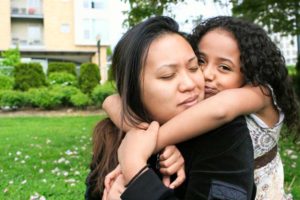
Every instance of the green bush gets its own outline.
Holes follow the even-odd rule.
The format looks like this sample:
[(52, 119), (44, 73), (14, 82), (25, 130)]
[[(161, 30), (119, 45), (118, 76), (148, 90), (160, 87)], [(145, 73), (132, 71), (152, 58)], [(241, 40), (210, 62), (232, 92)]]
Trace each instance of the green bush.
[(79, 87), (81, 90), (82, 91), (87, 94), (90, 94), (94, 88), (98, 85), (99, 85), (100, 79), (100, 74), (99, 69), (97, 65), (92, 63), (85, 63), (80, 66), (79, 83)]
[(13, 89), (14, 83), (14, 82), (13, 78), (2, 74), (0, 74), (0, 90), (9, 90)]
[(3, 75), (9, 76), (12, 77), (13, 76), (13, 72), (14, 68), (13, 66), (0, 66), (0, 74)]
[(21, 56), (20, 51), (18, 48), (13, 48), (15, 49), (9, 49), (5, 51), (2, 51), (1, 53), (1, 57), (3, 57), (3, 61), (0, 64), (0, 65), (7, 66), (17, 66), (15, 65), (20, 64), (21, 60)]
[(295, 69), (296, 67), (296, 72), (293, 77), (294, 85), (295, 90), (298, 97), (300, 100), (300, 54), (298, 54), (298, 56), (296, 65)]
[(81, 92), (79, 92), (74, 95), (72, 95), (70, 100), (73, 106), (74, 105), (75, 107), (82, 108), (83, 108), (91, 104), (91, 100), (90, 100), (89, 96)]
[(115, 80), (113, 72), (111, 65), (108, 70), (108, 81), (114, 81)]
[(52, 62), (48, 64), (47, 75), (49, 76), (51, 73), (56, 72), (64, 72), (69, 73), (75, 76), (76, 76), (76, 72), (75, 68), (76, 68), (75, 64), (71, 62)]
[(115, 82), (106, 82), (105, 84), (101, 85), (97, 85), (93, 90), (91, 94), (92, 99), (95, 105), (100, 106), (101, 106), (105, 98), (110, 95), (116, 92)]
[(26, 95), (26, 93), (20, 91), (8, 90), (4, 90), (0, 91), (0, 105), (2, 109), (14, 109), (26, 106), (29, 104), (28, 99)]
[(79, 89), (73, 86), (69, 86), (53, 85), (50, 90), (54, 93), (58, 95), (60, 99), (62, 107), (63, 106), (72, 106), (73, 104), (71, 102), (71, 96), (75, 95), (76, 94), (82, 92)]
[(34, 107), (36, 107), (46, 109), (51, 109), (59, 107), (61, 104), (61, 96), (60, 94), (50, 90), (47, 88), (41, 88), (37, 89), (33, 88), (35, 89), (30, 89), (27, 93), (30, 100), (30, 104)]
[(76, 76), (75, 76), (72, 74), (64, 72), (52, 72), (48, 77), (48, 81), (49, 85), (55, 85), (72, 86), (76, 86), (78, 85)]
[(41, 87), (46, 85), (46, 80), (45, 75), (42, 69), (42, 66), (38, 63), (22, 63), (15, 66), (14, 72), (15, 86), (14, 84), (15, 89), (17, 89), (25, 91), (29, 89), (30, 88), (36, 88)]

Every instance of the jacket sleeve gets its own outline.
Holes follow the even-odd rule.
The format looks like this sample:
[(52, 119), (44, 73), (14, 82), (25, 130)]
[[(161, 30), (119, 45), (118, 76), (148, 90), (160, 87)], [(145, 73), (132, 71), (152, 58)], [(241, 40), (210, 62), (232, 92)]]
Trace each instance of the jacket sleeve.
[(162, 182), (159, 178), (154, 172), (153, 170), (149, 169), (142, 174), (134, 181), (130, 184), (121, 196), (121, 200), (142, 200), (140, 199), (147, 200), (177, 200), (172, 190), (164, 186)]

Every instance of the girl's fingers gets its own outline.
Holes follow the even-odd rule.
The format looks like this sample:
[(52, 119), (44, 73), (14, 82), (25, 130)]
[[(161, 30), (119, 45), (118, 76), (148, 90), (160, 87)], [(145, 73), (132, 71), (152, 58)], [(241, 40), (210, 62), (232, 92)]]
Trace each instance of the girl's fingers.
[(163, 177), (162, 181), (165, 186), (168, 187), (169, 187), (170, 183), (170, 176), (163, 176)]
[(184, 168), (180, 169), (177, 173), (177, 178), (171, 183), (169, 187), (172, 189), (174, 189), (180, 185), (185, 181), (186, 177)]

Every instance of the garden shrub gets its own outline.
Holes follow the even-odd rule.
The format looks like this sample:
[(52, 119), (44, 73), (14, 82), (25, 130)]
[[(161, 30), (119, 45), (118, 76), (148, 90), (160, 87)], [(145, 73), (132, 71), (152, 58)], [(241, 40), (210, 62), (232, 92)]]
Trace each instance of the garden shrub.
[(48, 77), (51, 73), (56, 72), (65, 72), (73, 75), (76, 76), (76, 69), (75, 71), (76, 67), (75, 64), (71, 62), (50, 62), (48, 65), (47, 73)]
[(13, 72), (14, 68), (13, 66), (0, 66), (0, 74), (3, 75), (9, 76), (12, 77), (13, 76)]
[(38, 89), (34, 88), (32, 89), (31, 89), (27, 92), (32, 106), (35, 107), (46, 109), (51, 109), (59, 107), (61, 104), (61, 96), (60, 94), (50, 90), (47, 88), (40, 88)]
[(15, 89), (23, 90), (24, 91), (28, 90), (30, 88), (36, 88), (41, 87), (46, 85), (46, 79), (42, 67), (39, 63), (22, 63), (15, 66), (14, 72), (15, 86), (14, 84)]
[(60, 99), (62, 107), (63, 106), (72, 106), (71, 100), (71, 96), (76, 94), (82, 91), (79, 90), (79, 89), (73, 86), (69, 86), (53, 85), (50, 90), (54, 93), (58, 95)]
[(110, 66), (108, 70), (108, 81), (114, 81), (115, 80), (112, 67)]
[(100, 79), (100, 74), (99, 69), (97, 65), (92, 63), (85, 63), (80, 66), (79, 83), (79, 87), (81, 90), (82, 91), (87, 94), (90, 94), (94, 88), (98, 85), (99, 85)]
[(49, 85), (54, 85), (71, 86), (77, 86), (77, 77), (72, 74), (65, 72), (52, 72), (48, 77), (48, 81)]
[(116, 92), (115, 82), (111, 81), (106, 83), (102, 85), (97, 85), (93, 90), (91, 94), (92, 99), (95, 105), (100, 106), (101, 106), (105, 98), (110, 95)]
[(15, 109), (23, 107), (28, 105), (29, 104), (28, 99), (26, 95), (26, 93), (20, 91), (8, 90), (3, 90), (1, 91), (0, 92), (0, 105), (2, 109)]
[(0, 74), (0, 90), (9, 90), (13, 89), (14, 83), (14, 82), (13, 78), (2, 74)]
[(77, 107), (78, 108), (83, 108), (91, 104), (91, 100), (88, 95), (83, 93), (81, 91), (79, 92), (74, 95), (72, 95), (70, 100), (73, 106)]
[(295, 69), (296, 67), (296, 72), (294, 78), (295, 90), (297, 94), (299, 101), (300, 99), (300, 54), (298, 54), (298, 56), (296, 65)]

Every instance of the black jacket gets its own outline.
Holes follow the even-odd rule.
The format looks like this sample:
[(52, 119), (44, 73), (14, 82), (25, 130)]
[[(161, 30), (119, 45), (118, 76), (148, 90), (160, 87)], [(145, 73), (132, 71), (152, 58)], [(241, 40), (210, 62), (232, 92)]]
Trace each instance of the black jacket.
[(244, 117), (240, 117), (221, 127), (203, 135), (180, 144), (178, 146), (185, 160), (185, 166), (187, 178), (184, 184), (174, 191), (165, 187), (157, 176), (152, 170), (148, 170), (131, 183), (122, 195), (121, 198), (125, 200), (162, 200), (185, 199), (190, 200), (215, 199), (238, 200), (247, 200), (255, 198), (256, 189), (254, 183), (254, 169), (253, 146)]

